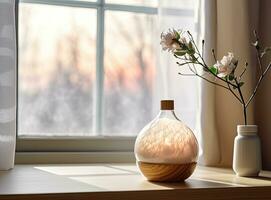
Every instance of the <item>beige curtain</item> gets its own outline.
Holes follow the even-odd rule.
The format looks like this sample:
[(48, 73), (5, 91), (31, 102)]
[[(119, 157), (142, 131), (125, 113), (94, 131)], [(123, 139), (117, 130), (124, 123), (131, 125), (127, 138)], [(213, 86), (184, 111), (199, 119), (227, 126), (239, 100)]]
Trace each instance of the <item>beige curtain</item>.
[[(245, 83), (243, 89), (246, 99), (250, 93), (255, 82), (256, 72), (257, 66), (254, 57), (255, 57), (254, 50), (251, 45), (253, 38), (253, 29), (259, 30), (259, 9), (260, 1), (248, 0), (202, 0), (200, 3), (200, 11), (199, 20), (200, 28), (200, 38), (204, 38), (206, 42), (205, 57), (210, 65), (214, 62), (211, 53), (211, 47), (216, 50), (217, 58), (220, 59), (229, 52), (233, 52), (239, 60), (239, 73), (242, 69), (242, 65), (247, 61), (249, 65), (244, 79)], [(202, 138), (203, 155), (200, 161), (206, 165), (215, 165), (232, 166), (233, 143), (236, 132), (236, 126), (243, 123), (242, 108), (236, 99), (227, 91), (204, 82), (201, 83), (201, 107), (200, 118), (201, 120), (200, 127)], [(252, 103), (248, 113), (248, 121), (250, 125), (261, 121), (258, 117), (255, 121)], [(268, 120), (270, 124), (270, 116)], [(259, 115), (263, 115), (261, 112)], [(267, 102), (265, 102), (267, 107)]]

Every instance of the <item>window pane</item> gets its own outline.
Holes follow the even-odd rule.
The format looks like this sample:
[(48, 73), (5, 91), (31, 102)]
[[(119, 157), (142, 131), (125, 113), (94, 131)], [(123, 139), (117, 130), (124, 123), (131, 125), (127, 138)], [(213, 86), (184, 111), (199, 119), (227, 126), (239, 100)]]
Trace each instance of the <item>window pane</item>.
[(125, 0), (106, 0), (106, 3), (120, 4), (129, 5), (140, 6), (144, 6), (157, 7), (158, 5), (158, 0), (127, 0), (129, 1)]
[(40, 135), (44, 136), (49, 135), (88, 135), (92, 133), (93, 109), (92, 110), (93, 94), (93, 87), (95, 75), (96, 37), (96, 9), (77, 8), (23, 3), (19, 5), (19, 94), (19, 114), (18, 123), (19, 127), (18, 135)]
[(140, 14), (112, 11), (107, 11), (105, 17), (105, 64), (104, 109), (104, 135), (136, 135), (143, 126), (152, 119), (152, 89), (155, 70), (155, 59), (152, 39), (155, 35), (153, 32), (155, 28), (156, 20), (155, 22), (156, 17), (144, 14)]

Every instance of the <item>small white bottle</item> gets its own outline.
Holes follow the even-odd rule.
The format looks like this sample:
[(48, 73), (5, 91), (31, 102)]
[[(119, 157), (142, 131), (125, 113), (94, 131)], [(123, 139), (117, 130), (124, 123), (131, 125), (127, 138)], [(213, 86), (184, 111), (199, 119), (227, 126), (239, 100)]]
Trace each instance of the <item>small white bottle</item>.
[(258, 133), (257, 135), (258, 130), (256, 125), (238, 125), (237, 130), (238, 135), (235, 137), (234, 144), (233, 166), (233, 169), (235, 173), (239, 176), (258, 176), (259, 173), (262, 168), (261, 149), (260, 138), (259, 140)]

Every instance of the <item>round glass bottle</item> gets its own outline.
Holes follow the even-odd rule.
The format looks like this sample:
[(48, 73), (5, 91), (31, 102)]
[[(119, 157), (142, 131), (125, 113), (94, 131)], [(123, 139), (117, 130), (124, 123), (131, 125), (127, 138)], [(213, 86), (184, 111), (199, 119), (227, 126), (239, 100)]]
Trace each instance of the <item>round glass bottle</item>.
[(161, 100), (161, 110), (156, 118), (144, 127), (139, 134), (136, 140), (134, 149), (138, 167), (144, 176), (151, 181), (177, 181), (184, 180), (192, 174), (196, 165), (198, 157), (198, 143), (196, 138), (190, 128), (177, 118), (174, 111), (174, 100)]

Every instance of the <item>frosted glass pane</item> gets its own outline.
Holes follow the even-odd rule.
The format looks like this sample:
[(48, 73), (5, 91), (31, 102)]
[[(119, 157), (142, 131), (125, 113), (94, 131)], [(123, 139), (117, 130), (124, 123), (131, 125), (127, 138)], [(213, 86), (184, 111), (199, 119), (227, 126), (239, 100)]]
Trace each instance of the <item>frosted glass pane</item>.
[(129, 13), (125, 12), (107, 11), (105, 17), (105, 56), (104, 101), (104, 135), (125, 135), (127, 136), (136, 135), (141, 128), (153, 118), (152, 106), (153, 92), (153, 84), (155, 72), (155, 53), (153, 45), (156, 41), (152, 40), (156, 37), (155, 31), (156, 17), (151, 15)]
[(19, 102), (18, 131), (19, 136), (24, 135), (40, 135), (44, 136), (69, 135), (75, 136), (92, 134), (93, 108), (93, 86), (95, 81), (96, 31), (96, 10), (92, 9), (32, 4), (24, 4), (19, 4), (19, 79), (18, 98)]

